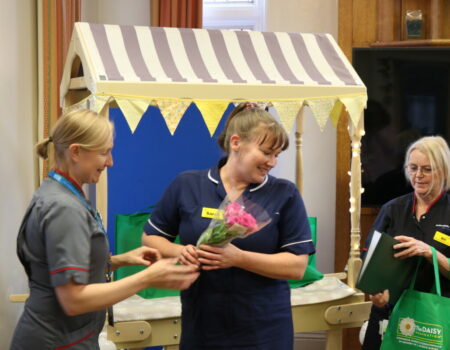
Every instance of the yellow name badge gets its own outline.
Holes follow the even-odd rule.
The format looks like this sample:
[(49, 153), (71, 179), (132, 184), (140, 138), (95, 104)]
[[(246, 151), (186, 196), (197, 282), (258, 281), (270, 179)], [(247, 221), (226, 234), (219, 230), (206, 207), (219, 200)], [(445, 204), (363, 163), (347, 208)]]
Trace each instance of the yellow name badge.
[(448, 246), (450, 246), (450, 236), (443, 233), (439, 231), (436, 231), (434, 236), (434, 240), (435, 240)]
[(201, 216), (205, 218), (215, 218), (217, 215), (219, 218), (223, 218), (223, 211), (217, 211), (219, 210), (215, 208), (211, 208), (203, 207)]

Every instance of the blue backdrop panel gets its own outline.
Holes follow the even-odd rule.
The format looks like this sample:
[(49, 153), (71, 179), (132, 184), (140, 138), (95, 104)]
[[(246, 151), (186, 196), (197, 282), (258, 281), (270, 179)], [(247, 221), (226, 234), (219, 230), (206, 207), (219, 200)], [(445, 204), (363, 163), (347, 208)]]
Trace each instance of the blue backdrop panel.
[(108, 235), (111, 251), (115, 253), (114, 230), (115, 214), (130, 214), (156, 204), (166, 188), (177, 175), (184, 170), (208, 168), (217, 162), (223, 154), (217, 143), (217, 137), (223, 129), (227, 116), (234, 107), (230, 104), (212, 138), (196, 105), (192, 104), (187, 110), (173, 136), (170, 133), (158, 108), (150, 106), (143, 116), (133, 135), (120, 109), (110, 109), (110, 118), (115, 124), (115, 136), (113, 152), (114, 166), (108, 170)]

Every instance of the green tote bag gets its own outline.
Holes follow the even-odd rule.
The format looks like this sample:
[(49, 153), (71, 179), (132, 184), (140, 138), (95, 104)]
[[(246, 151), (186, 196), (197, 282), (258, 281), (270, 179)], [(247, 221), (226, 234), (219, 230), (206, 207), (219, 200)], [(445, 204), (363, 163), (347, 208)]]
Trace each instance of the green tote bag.
[[(142, 211), (132, 214), (117, 214), (115, 218), (115, 230), (116, 254), (120, 254), (136, 248), (142, 246), (141, 239), (144, 226), (151, 214), (150, 209), (154, 207), (152, 206)], [(146, 299), (173, 296), (178, 296), (180, 293), (176, 290), (172, 290), (152, 288), (148, 288), (136, 293)], [(144, 269), (144, 266), (125, 266), (116, 270), (114, 274), (116, 280), (129, 276)], [(176, 241), (178, 244), (178, 236)]]
[[(319, 280), (323, 278), (323, 274), (316, 269), (316, 254), (311, 254), (308, 259), (308, 264), (305, 271), (303, 278), (300, 280), (288, 280), (290, 288), (297, 288), (302, 287)], [(311, 232), (311, 236), (313, 241), (314, 246), (316, 246), (317, 232), (317, 217), (308, 217), (308, 220)]]
[(450, 298), (442, 297), (441, 292), (436, 251), (432, 248), (436, 293), (426, 293), (417, 291), (413, 289), (418, 269), (416, 271), (410, 285), (409, 289), (405, 290), (395, 306), (389, 320), (388, 326), (381, 345), (381, 350), (409, 350), (416, 349), (439, 350), (450, 349), (450, 319), (449, 315), (450, 305)]

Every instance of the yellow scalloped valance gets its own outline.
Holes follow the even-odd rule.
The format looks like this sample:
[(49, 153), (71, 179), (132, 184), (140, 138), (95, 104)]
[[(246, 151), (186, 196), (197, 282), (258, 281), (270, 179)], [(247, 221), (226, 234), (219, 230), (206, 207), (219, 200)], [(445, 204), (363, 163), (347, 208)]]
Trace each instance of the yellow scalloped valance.
[[(173, 136), (187, 108), (194, 103), (201, 113), (206, 127), (212, 137), (229, 103), (242, 102), (233, 100), (225, 101), (220, 101), (185, 99), (154, 98), (96, 94), (92, 95), (76, 104), (69, 107), (65, 111), (77, 108), (90, 108), (99, 113), (109, 102), (115, 101), (123, 114), (133, 134), (142, 118), (149, 105), (158, 106), (170, 132)], [(334, 127), (338, 123), (342, 108), (346, 109), (354, 126), (357, 126), (367, 103), (367, 94), (356, 94), (355, 95), (318, 97), (302, 99), (286, 100), (250, 101), (264, 104), (275, 108), (282, 124), (287, 132), (291, 131), (297, 116), (305, 106), (309, 107), (321, 131), (322, 131), (330, 118)]]

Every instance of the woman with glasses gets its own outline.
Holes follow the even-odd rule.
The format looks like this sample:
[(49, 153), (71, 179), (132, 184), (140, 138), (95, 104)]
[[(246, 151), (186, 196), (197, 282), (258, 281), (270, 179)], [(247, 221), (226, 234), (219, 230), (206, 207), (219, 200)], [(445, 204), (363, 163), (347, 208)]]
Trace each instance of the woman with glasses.
[[(445, 140), (439, 136), (429, 136), (420, 139), (410, 145), (406, 153), (404, 166), (406, 179), (410, 182), (413, 192), (394, 199), (383, 205), (370, 232), (375, 230), (389, 234), (400, 242), (393, 247), (400, 250), (393, 256), (400, 258), (408, 258), (414, 256), (421, 256), (425, 257), (425, 263), (421, 264), (417, 278), (415, 288), (420, 291), (429, 292), (433, 286), (434, 276), (433, 272), (431, 246), (436, 247), (441, 275), (442, 296), (450, 297), (450, 268), (447, 256), (450, 256), (450, 196), (447, 192), (450, 188), (450, 150)], [(389, 289), (370, 297), (373, 305), (363, 345), (364, 350), (379, 349), (381, 344), (380, 328), (389, 317), (392, 307), (389, 303)], [(366, 247), (370, 244), (371, 234), (366, 241)]]

